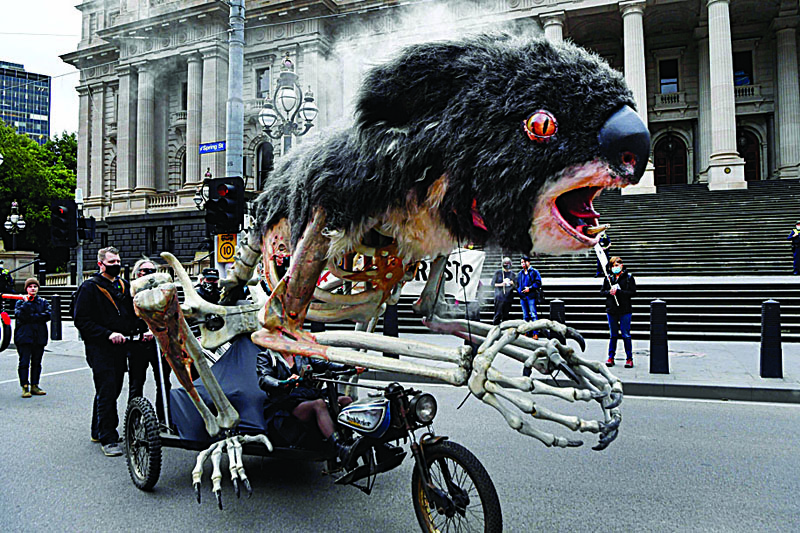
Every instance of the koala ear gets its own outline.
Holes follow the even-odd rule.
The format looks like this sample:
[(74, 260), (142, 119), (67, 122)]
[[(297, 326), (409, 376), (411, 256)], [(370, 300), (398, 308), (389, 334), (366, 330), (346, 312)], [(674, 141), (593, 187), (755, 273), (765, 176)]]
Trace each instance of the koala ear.
[(449, 105), (466, 83), (474, 83), (475, 75), (484, 67), (474, 60), (474, 49), (470, 50), (463, 41), (459, 43), (428, 43), (408, 47), (392, 60), (372, 69), (363, 81), (356, 104), (356, 117), (358, 128), (363, 130), (378, 125), (384, 128), (403, 128), (421, 122), (427, 117), (437, 117)]

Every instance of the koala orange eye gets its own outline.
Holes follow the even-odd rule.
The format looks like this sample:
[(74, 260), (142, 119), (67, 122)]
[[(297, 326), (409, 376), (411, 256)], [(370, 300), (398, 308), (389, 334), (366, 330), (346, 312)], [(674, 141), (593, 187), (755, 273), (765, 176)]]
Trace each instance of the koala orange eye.
[(555, 118), (550, 112), (543, 110), (538, 110), (530, 116), (527, 120), (523, 122), (523, 126), (526, 133), (531, 140), (538, 142), (547, 142), (557, 133), (557, 122)]

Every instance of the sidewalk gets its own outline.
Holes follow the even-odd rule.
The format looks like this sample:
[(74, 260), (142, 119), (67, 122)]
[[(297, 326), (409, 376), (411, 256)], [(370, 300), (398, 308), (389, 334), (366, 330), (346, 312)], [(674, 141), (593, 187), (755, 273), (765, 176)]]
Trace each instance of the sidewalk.
[[(755, 342), (674, 341), (669, 343), (669, 374), (649, 374), (649, 341), (634, 341), (634, 368), (625, 370), (622, 342), (618, 347), (616, 363), (611, 371), (622, 380), (626, 395), (646, 396), (800, 403), (800, 344), (782, 343), (783, 378), (761, 378), (759, 374), (760, 344)], [(84, 348), (71, 322), (64, 322), (62, 341), (50, 341), (46, 349), (49, 353), (77, 356), (84, 356)], [(404, 334), (400, 337), (454, 348), (464, 343), (452, 336), (430, 334)], [(583, 356), (602, 361), (606, 360), (607, 340), (589, 339)], [(509, 375), (521, 375), (521, 364), (506, 357), (498, 357), (494, 367)], [(421, 382), (425, 379), (380, 372), (369, 372), (363, 377), (384, 380), (399, 380), (409, 382)], [(569, 345), (578, 348), (571, 340)]]

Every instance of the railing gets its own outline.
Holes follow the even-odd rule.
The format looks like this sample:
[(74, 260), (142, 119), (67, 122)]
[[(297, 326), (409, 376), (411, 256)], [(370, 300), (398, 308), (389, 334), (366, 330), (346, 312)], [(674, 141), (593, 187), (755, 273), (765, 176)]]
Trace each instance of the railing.
[(108, 137), (116, 137), (117, 135), (117, 122), (115, 121), (110, 121), (112, 122), (107, 122), (106, 127), (106, 133)]
[(758, 100), (762, 99), (761, 93), (761, 89), (760, 85), (745, 85), (741, 86), (735, 86), (734, 89), (735, 98), (738, 100)]
[(655, 107), (658, 108), (685, 107), (686, 104), (685, 99), (685, 92), (674, 92), (676, 93), (655, 94)]
[(185, 124), (187, 120), (187, 111), (178, 111), (180, 112), (175, 112), (171, 114), (170, 118), (170, 122), (172, 126)]
[(170, 209), (178, 206), (178, 195), (169, 193), (167, 194), (160, 194), (147, 197), (146, 209)]
[[(203, 268), (210, 267), (209, 255), (199, 260), (181, 264), (189, 276), (194, 277), (199, 276)], [(70, 285), (70, 272), (64, 273), (55, 273), (46, 275), (46, 286), (50, 287), (55, 286), (66, 286)], [(170, 267), (164, 263), (156, 266), (159, 272), (169, 273)], [(95, 272), (89, 271), (83, 273), (84, 281), (93, 276)]]

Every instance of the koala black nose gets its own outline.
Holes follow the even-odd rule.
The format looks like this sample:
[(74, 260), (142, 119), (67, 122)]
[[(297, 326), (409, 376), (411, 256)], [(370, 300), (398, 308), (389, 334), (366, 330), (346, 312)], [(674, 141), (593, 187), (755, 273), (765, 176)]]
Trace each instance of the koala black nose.
[(605, 123), (598, 136), (601, 154), (610, 164), (612, 168), (620, 173), (633, 183), (638, 183), (645, 170), (650, 151), (650, 135), (646, 126), (640, 117), (631, 107), (626, 105), (614, 113)]

